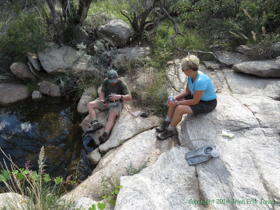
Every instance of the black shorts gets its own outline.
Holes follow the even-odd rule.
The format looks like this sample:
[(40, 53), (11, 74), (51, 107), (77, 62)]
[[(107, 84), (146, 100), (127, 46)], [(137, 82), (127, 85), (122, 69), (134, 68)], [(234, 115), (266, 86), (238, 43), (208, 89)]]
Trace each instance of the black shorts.
[[(206, 101), (200, 100), (198, 104), (194, 105), (190, 105), (190, 107), (192, 110), (194, 115), (203, 113), (207, 113), (213, 111), (215, 108), (217, 104), (217, 99), (213, 99), (215, 100)], [(185, 98), (186, 100), (193, 99), (193, 95), (189, 94), (191, 95), (186, 96)]]

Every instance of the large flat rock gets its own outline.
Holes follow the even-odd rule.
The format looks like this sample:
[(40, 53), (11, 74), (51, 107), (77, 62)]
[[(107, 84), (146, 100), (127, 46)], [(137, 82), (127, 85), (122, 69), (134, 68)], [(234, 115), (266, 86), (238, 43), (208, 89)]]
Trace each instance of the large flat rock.
[(261, 77), (269, 77), (280, 78), (280, 64), (277, 64), (276, 60), (266, 60), (264, 61), (249, 61), (236, 64), (232, 67), (234, 71), (238, 72), (242, 72), (242, 73), (255, 75)]
[[(274, 160), (280, 158), (279, 147), (279, 135), (274, 134), (267, 127), (271, 127), (270, 121), (266, 121), (267, 125), (263, 126), (253, 112), (244, 105), (242, 101), (246, 102), (246, 98), (242, 99), (242, 94), (237, 99), (228, 95), (218, 95), (218, 106), (213, 112), (196, 116), (188, 116), (180, 123), (180, 142), (192, 150), (211, 144), (217, 146), (220, 152), (220, 158), (201, 164), (197, 165), (197, 170), (200, 187), (205, 199), (219, 198), (241, 200), (259, 200), (261, 199), (279, 202), (280, 188), (280, 180), (277, 178), (280, 174), (280, 164)], [(258, 205), (257, 208), (263, 209), (274, 208), (270, 203), (263, 205)], [(233, 139), (222, 135), (223, 130), (234, 134)], [(228, 208), (244, 209), (241, 205), (229, 205)], [(215, 204), (213, 209), (223, 209), (222, 206)], [(263, 96), (263, 100), (267, 99)]]
[(155, 129), (151, 130), (145, 131), (126, 142), (106, 157), (106, 161), (102, 161), (102, 166), (99, 166), (99, 170), (96, 171), (89, 177), (79, 185), (72, 191), (63, 197), (65, 199), (69, 199), (73, 198), (77, 199), (85, 196), (90, 198), (96, 201), (101, 199), (101, 197), (105, 194), (104, 190), (104, 186), (107, 182), (103, 180), (107, 180), (108, 178), (111, 180), (118, 180), (122, 176), (127, 175), (127, 170), (125, 169), (132, 166), (136, 169), (138, 169), (146, 162), (151, 159), (154, 163), (157, 159), (157, 157), (161, 154), (161, 150), (158, 148)]
[[(231, 93), (236, 94), (240, 94), (258, 96), (262, 95), (265, 96), (270, 97), (274, 99), (279, 99), (280, 97), (280, 81), (279, 79), (267, 78), (262, 78), (251, 75), (234, 72), (233, 70), (229, 69), (223, 69), (222, 72), (223, 72), (226, 83), (222, 92), (222, 93), (226, 93), (229, 91), (224, 91), (224, 89), (229, 89)], [(214, 85), (215, 87), (215, 82)]]
[(185, 153), (189, 151), (187, 148), (179, 148), (175, 147), (170, 151), (166, 152), (160, 156), (157, 162), (153, 165), (143, 170), (139, 174), (132, 176), (123, 176), (120, 183), (123, 187), (118, 194), (115, 210), (134, 210), (138, 209), (153, 210), (174, 209), (178, 210), (193, 209), (198, 209), (194, 204), (189, 204), (189, 200), (201, 200), (199, 190), (199, 183), (196, 174), (196, 167), (189, 167), (184, 157)]
[[(263, 104), (254, 104), (264, 100), (267, 107), (274, 107), (275, 113), (279, 111), (278, 103), (266, 97), (255, 97), (249, 102), (249, 96), (237, 95), (232, 96), (218, 94), (218, 107), (210, 113), (195, 116), (185, 115), (179, 126), (177, 126), (180, 141), (183, 147), (174, 149), (161, 155), (155, 164), (145, 169), (140, 173), (131, 177), (121, 177), (122, 188), (118, 196), (115, 210), (126, 209), (149, 209), (153, 210), (168, 209), (182, 210), (189, 209), (244, 209), (245, 204), (247, 209), (279, 209), (280, 201), (280, 165), (277, 161), (280, 157), (280, 136), (272, 131), (277, 129), (269, 119), (262, 119), (269, 110), (260, 110)], [(187, 152), (208, 145), (215, 145), (220, 153), (220, 157), (211, 159), (195, 166), (189, 166), (184, 158)], [(233, 138), (223, 135), (223, 131), (231, 132), (234, 136)], [(195, 205), (195, 202), (202, 202), (207, 200), (209, 205)], [(220, 204), (221, 199), (230, 203)], [(265, 203), (260, 204), (264, 199)]]
[(30, 97), (31, 95), (28, 91), (28, 89), (26, 85), (20, 84), (2, 83), (4, 84), (0, 84), (0, 103), (5, 106), (24, 100)]
[(109, 150), (117, 147), (127, 140), (138, 134), (142, 132), (150, 129), (159, 125), (161, 123), (160, 122), (159, 118), (155, 117), (144, 118), (140, 117), (136, 117), (126, 110), (124, 107), (120, 116), (114, 126), (112, 130), (109, 138), (105, 143), (100, 145), (99, 148), (100, 152), (105, 152), (109, 151)]

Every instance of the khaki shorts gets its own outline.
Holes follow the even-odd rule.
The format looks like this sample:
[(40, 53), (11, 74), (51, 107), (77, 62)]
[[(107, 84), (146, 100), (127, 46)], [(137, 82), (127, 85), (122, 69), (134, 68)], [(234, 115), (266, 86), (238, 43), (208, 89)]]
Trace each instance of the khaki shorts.
[(113, 111), (118, 115), (116, 116), (119, 116), (122, 110), (123, 106), (123, 105), (120, 101), (118, 105), (119, 106), (111, 107), (110, 107), (109, 103), (108, 106), (104, 106), (103, 103), (99, 100), (101, 99), (97, 99), (95, 102), (97, 103), (101, 111), (109, 110), (109, 114), (112, 110)]

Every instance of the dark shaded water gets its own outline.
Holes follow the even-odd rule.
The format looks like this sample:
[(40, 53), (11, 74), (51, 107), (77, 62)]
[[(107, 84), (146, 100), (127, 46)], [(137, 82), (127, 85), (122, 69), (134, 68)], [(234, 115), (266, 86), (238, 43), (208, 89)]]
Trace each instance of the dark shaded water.
[[(27, 101), (8, 107), (0, 108), (0, 145), (6, 154), (9, 154), (16, 165), (21, 168), (25, 168), (25, 163), (30, 160), (33, 166), (31, 170), (37, 170), (38, 166), (38, 158), (41, 147), (44, 146), (45, 152), (46, 173), (50, 174), (51, 177), (62, 176), (65, 178), (71, 174), (81, 180), (85, 179), (91, 172), (93, 167), (86, 155), (94, 149), (86, 146), (90, 139), (82, 131), (79, 125), (83, 119), (76, 111), (76, 106), (71, 102), (66, 102), (59, 99), (48, 98), (40, 101)], [(4, 154), (0, 153), (0, 161), (3, 163)]]

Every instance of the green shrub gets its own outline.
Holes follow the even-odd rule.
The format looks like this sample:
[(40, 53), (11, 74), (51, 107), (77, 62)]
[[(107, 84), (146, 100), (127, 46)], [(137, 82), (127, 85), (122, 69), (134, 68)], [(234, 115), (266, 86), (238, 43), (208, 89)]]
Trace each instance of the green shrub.
[[(20, 202), (24, 209), (28, 209), (33, 210), (37, 209), (41, 210), (48, 209), (68, 209), (73, 205), (73, 201), (60, 200), (61, 189), (65, 186), (62, 183), (64, 178), (58, 177), (51, 179), (49, 175), (44, 173), (44, 166), (45, 168), (44, 159), (45, 158), (44, 151), (44, 147), (42, 147), (39, 156), (38, 164), (39, 168), (38, 172), (30, 170), (30, 166), (27, 162), (26, 168), (18, 168), (8, 156), (4, 152), (0, 147), (0, 150), (4, 155), (11, 163), (11, 168), (8, 168), (6, 163), (4, 163), (4, 167), (1, 163), (2, 169), (0, 175), (0, 182), (4, 182), (5, 188), (1, 187), (1, 192), (5, 193), (9, 192), (16, 193), (20, 194), (24, 200), (16, 200), (17, 198), (12, 199), (6, 198), (5, 208), (14, 210), (19, 208), (17, 204)], [(68, 179), (67, 181), (71, 183)]]
[[(213, 39), (232, 39), (231, 45), (236, 45), (250, 43), (259, 43), (262, 39), (263, 29), (267, 30), (267, 32), (275, 32), (280, 24), (280, 2), (277, 0), (247, 0), (241, 1), (223, 0), (219, 1), (205, 0), (195, 1), (197, 0), (191, 0), (187, 3), (183, 3), (177, 6), (181, 9), (181, 17), (185, 22), (186, 24), (191, 21), (195, 20), (197, 29), (203, 34), (206, 34)], [(230, 32), (237, 34), (239, 37), (230, 34)], [(252, 30), (256, 34), (252, 36)]]
[(39, 86), (37, 81), (33, 81), (35, 82), (28, 83), (27, 86), (29, 92), (32, 93), (34, 91), (39, 89)]
[(18, 61), (28, 53), (28, 52), (35, 53), (39, 50), (45, 49), (46, 47), (44, 40), (44, 26), (34, 14), (20, 14), (16, 20), (7, 26), (6, 25), (6, 30), (4, 34), (0, 38), (0, 52), (1, 54), (10, 56), (16, 60), (14, 61)]

